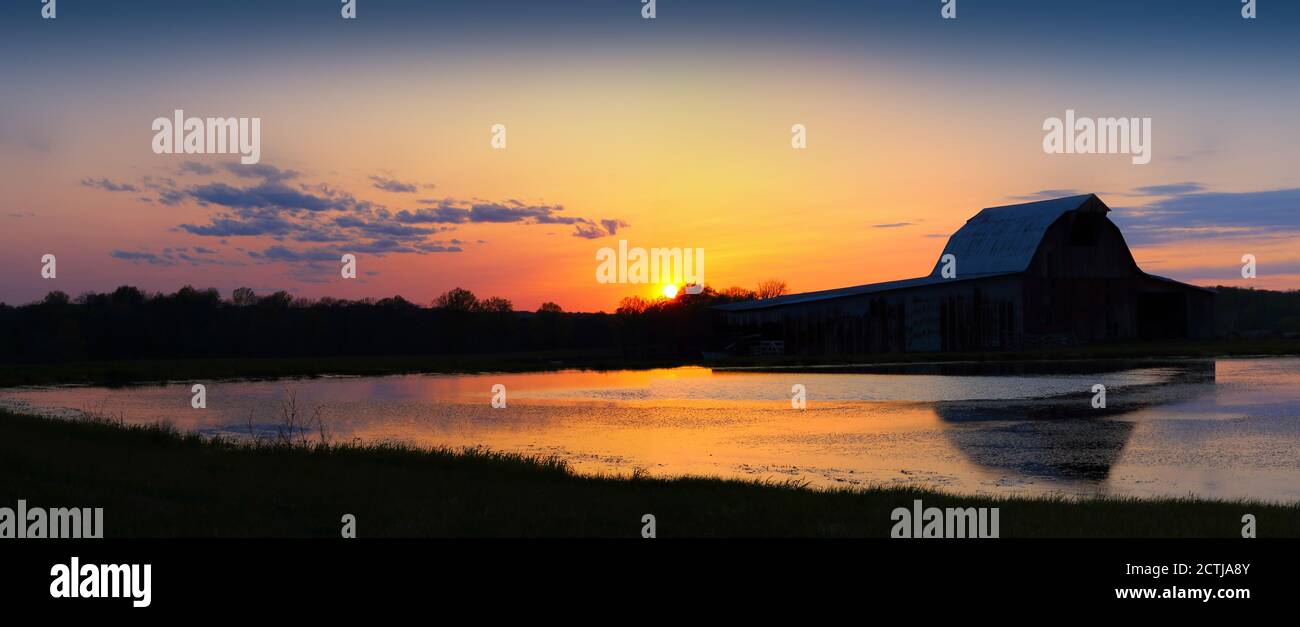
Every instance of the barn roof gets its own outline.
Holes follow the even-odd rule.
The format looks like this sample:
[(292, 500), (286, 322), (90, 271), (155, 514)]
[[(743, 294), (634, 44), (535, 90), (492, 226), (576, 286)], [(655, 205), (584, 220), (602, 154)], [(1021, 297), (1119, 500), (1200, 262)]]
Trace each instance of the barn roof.
[(993, 277), (1020, 273), (1028, 268), (1047, 229), (1066, 212), (1078, 211), (1104, 214), (1110, 209), (1094, 193), (1021, 204), (984, 208), (950, 237), (943, 254), (954, 254), (957, 259), (957, 278), (944, 280), (941, 276), (942, 255), (930, 274), (924, 277), (790, 295), (767, 299), (746, 301), (717, 306), (718, 310), (736, 312), (876, 293), (940, 283)]
[[(1065, 213), (1077, 211), (1102, 214), (1111, 211), (1094, 193), (1028, 203), (987, 208), (982, 210), (950, 237), (942, 255), (953, 254), (956, 258), (958, 274), (986, 274), (1022, 272), (1028, 268), (1048, 228)], [(930, 275), (937, 276), (942, 265), (942, 256)]]
[(941, 283), (945, 283), (1012, 274), (1014, 273), (999, 273), (990, 275), (961, 275), (952, 279), (944, 279), (937, 275), (819, 291), (794, 294), (759, 300), (754, 300), (718, 305), (716, 309), (724, 311), (743, 311), (855, 296), (877, 293)]

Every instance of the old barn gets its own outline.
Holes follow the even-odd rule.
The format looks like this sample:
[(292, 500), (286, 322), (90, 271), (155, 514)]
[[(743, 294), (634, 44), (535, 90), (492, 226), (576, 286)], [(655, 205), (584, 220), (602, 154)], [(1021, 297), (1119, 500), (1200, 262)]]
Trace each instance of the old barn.
[[(1018, 205), (984, 208), (951, 236), (931, 274), (917, 278), (718, 305), (739, 347), (763, 346), (789, 354), (857, 354), (878, 352), (995, 350), (1122, 340), (1210, 337), (1213, 329), (1213, 291), (1145, 273), (1138, 267), (1118, 227), (1106, 215), (1110, 210), (1094, 193)], [(942, 272), (946, 254), (956, 261), (949, 279)]]

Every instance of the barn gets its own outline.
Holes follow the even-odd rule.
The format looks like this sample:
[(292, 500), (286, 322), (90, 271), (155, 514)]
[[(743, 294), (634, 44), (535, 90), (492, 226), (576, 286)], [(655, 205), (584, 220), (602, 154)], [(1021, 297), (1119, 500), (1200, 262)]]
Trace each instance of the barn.
[(1106, 215), (1110, 210), (1094, 193), (1036, 202), (983, 209), (951, 236), (932, 272), (924, 277), (718, 305), (736, 348), (751, 350), (760, 345), (786, 354), (823, 355), (918, 351), (982, 351), (1132, 340), (1210, 337), (1213, 332), (1213, 291), (1145, 273), (1137, 265), (1119, 229)]

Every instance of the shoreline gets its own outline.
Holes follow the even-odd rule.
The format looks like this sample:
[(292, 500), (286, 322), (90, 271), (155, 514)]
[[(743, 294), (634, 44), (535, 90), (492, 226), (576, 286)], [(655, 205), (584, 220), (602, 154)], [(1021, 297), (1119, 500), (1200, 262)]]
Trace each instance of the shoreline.
[(116, 386), (198, 380), (251, 380), (335, 376), (370, 376), (412, 374), (479, 374), (497, 372), (547, 372), (565, 370), (638, 370), (695, 365), (725, 371), (804, 370), (815, 372), (960, 367), (976, 365), (989, 368), (1036, 362), (1065, 364), (1092, 361), (1142, 361), (1300, 356), (1300, 339), (1273, 339), (1269, 340), (1217, 340), (1201, 342), (1166, 342), (1102, 345), (993, 353), (905, 353), (824, 357), (778, 356), (741, 356), (718, 359), (688, 358), (662, 359), (625, 358), (613, 351), (587, 352), (501, 353), (461, 355), (406, 355), (255, 358), (232, 357), (0, 364), (0, 388), (28, 386), (74, 384)]
[(1239, 500), (979, 496), (913, 488), (817, 489), (795, 484), (696, 477), (662, 478), (644, 475), (595, 477), (574, 474), (563, 461), (484, 450), (418, 449), (394, 444), (306, 446), (244, 443), (183, 433), (164, 426), (128, 426), (109, 421), (51, 419), (0, 410), (0, 505), (20, 500), (46, 507), (103, 507), (106, 537), (338, 537), (340, 516), (353, 514), (364, 537), (639, 537), (642, 515), (654, 514), (660, 537), (890, 537), (892, 511), (920, 500), (928, 507), (997, 507), (1001, 513), (1001, 537), (1240, 537), (1243, 515), (1257, 517), (1260, 537), (1300, 537), (1300, 504)]

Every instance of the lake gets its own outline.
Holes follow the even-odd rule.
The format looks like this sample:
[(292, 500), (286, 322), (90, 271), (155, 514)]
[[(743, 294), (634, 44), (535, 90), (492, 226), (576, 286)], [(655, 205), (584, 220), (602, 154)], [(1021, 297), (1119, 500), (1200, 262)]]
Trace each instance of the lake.
[[(504, 374), (337, 377), (265, 381), (206, 381), (207, 409), (192, 409), (191, 382), (119, 388), (83, 387), (12, 388), (0, 390), (0, 407), (55, 415), (106, 414), (133, 423), (168, 422), (181, 429), (240, 437), (274, 432), (280, 405), (292, 395), (303, 414), (319, 413), (331, 441), (398, 441), (420, 445), (471, 446), (565, 458), (577, 472), (626, 474), (640, 468), (655, 476), (700, 475), (803, 482), (817, 486), (915, 485), (962, 493), (1238, 497), (1300, 502), (1300, 358), (1146, 362), (1049, 362), (1012, 364), (810, 368), (801, 370), (713, 370), (701, 367), (600, 372), (580, 371)], [(791, 408), (792, 386), (806, 388), (806, 409)], [(492, 408), (493, 385), (506, 386), (506, 408)], [(1095, 384), (1106, 387), (1106, 408), (1093, 408)]]

